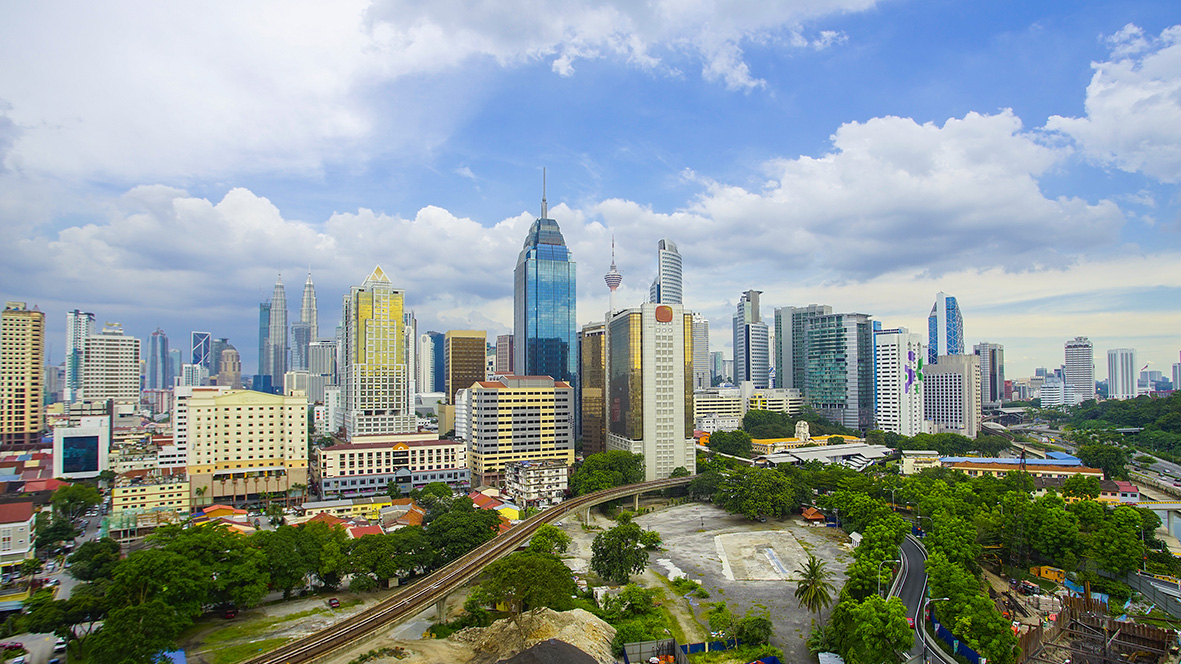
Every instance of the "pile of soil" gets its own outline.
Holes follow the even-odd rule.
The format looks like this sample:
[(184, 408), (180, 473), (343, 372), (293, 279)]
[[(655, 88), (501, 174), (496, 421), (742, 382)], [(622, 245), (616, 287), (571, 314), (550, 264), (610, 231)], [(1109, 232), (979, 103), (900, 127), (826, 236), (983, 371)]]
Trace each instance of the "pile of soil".
[(485, 628), (468, 628), (453, 634), (447, 639), (470, 645), (475, 655), (468, 664), (489, 664), (509, 658), (538, 643), (552, 638), (572, 645), (589, 655), (602, 664), (612, 664), (615, 660), (611, 652), (611, 642), (617, 631), (607, 623), (581, 608), (563, 612), (543, 608), (536, 611), (523, 614), (518, 618), (520, 626), (511, 619), (502, 619)]

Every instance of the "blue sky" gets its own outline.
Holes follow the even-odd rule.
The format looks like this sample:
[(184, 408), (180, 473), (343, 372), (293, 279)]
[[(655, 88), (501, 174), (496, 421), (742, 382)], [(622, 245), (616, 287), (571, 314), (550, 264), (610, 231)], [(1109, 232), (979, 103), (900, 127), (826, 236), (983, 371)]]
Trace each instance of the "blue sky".
[(176, 7), (147, 3), (7, 5), (0, 9), (0, 226), (8, 252), (0, 267), (0, 294), (48, 311), (53, 359), (60, 362), (66, 310), (82, 307), (144, 338), (159, 324), (177, 344), (194, 328), (229, 337), (253, 371), (258, 304), (282, 272), (293, 309), (309, 266), (317, 285), (323, 336), (339, 318), (339, 297), (379, 263), (406, 294), (422, 329), (482, 328), (499, 335), (511, 326), (511, 272), (528, 225), (540, 210), (541, 167), (549, 169), (549, 204), (579, 262), (579, 321), (599, 319), (607, 304), (602, 278), (615, 235), (624, 305), (641, 302), (654, 273), (656, 241), (670, 236), (685, 255), (686, 304), (711, 319), (711, 345), (729, 352), (730, 316), (741, 291), (759, 288), (768, 319), (774, 307), (821, 302), (920, 331), (940, 289), (960, 298), (968, 341), (1003, 343), (1011, 378), (1062, 362), (1062, 342), (1078, 334), (1094, 339), (1100, 378), (1105, 348), (1136, 346), (1141, 362), (1166, 372), (1181, 351), (1181, 28), (1174, 3), (742, 2), (565, 3), (356, 1), (337, 3), (218, 3)]

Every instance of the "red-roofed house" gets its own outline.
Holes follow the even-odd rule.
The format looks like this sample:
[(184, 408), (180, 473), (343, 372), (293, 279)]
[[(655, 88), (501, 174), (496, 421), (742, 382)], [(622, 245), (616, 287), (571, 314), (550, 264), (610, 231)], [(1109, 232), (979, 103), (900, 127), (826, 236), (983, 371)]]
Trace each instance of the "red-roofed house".
[(33, 527), (34, 519), (33, 502), (0, 503), (0, 565), (7, 573), (33, 555)]
[(1136, 503), (1140, 501), (1140, 493), (1138, 487), (1132, 483), (1127, 481), (1116, 481), (1119, 491), (1119, 502), (1124, 503)]
[(803, 509), (802, 514), (804, 519), (811, 522), (818, 521), (825, 521), (825, 515), (815, 508), (810, 506)]
[(364, 536), (369, 535), (380, 535), (385, 533), (380, 526), (374, 525), (368, 525), (364, 526), (354, 526), (347, 528), (348, 535), (353, 539), (359, 539)]
[(320, 512), (304, 523), (324, 523), (332, 527), (344, 525), (349, 523), (345, 520), (332, 515), (326, 512)]

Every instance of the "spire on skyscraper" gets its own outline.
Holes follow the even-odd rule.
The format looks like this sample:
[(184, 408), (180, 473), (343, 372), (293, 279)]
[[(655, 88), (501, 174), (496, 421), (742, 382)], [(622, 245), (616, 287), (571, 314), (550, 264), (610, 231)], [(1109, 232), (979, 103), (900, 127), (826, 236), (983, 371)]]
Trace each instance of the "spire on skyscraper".
[(610, 314), (615, 313), (615, 293), (622, 281), (622, 275), (617, 271), (615, 259), (615, 249), (614, 238), (612, 235), (612, 259), (609, 271), (604, 276), (605, 281), (610, 290)]
[(540, 218), (544, 219), (548, 218), (548, 207), (546, 199), (546, 170), (543, 166), (543, 191), (541, 212), (541, 216)]

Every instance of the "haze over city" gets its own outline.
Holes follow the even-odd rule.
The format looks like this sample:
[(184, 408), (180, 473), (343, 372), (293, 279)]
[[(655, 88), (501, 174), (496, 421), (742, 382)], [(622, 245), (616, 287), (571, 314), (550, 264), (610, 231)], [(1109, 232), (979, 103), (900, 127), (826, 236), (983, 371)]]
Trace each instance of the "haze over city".
[(732, 357), (730, 317), (743, 290), (760, 289), (765, 309), (819, 302), (921, 332), (937, 291), (957, 296), (968, 343), (1003, 343), (1010, 377), (1062, 363), (1062, 342), (1080, 334), (1093, 340), (1097, 357), (1110, 347), (1135, 347), (1140, 363), (1165, 372), (1178, 359), (1181, 291), (1181, 30), (1173, 3), (1151, 1), (1059, 6), (1013, 2), (985, 4), (843, 1), (823, 4), (565, 3), (559, 8), (507, 2), (460, 10), (452, 3), (357, 2), (192, 5), (41, 3), (0, 8), (0, 169), (1, 295), (47, 312), (47, 361), (61, 363), (66, 311), (81, 307), (143, 339), (158, 326), (179, 340), (195, 329), (230, 339), (242, 353), (244, 372), (254, 369), (259, 309), (280, 273), (292, 298), (310, 269), (316, 282), (323, 335), (340, 320), (340, 296), (380, 264), (415, 312), (420, 330), (485, 329), (491, 338), (512, 331), (512, 270), (523, 239), (540, 210), (542, 167), (548, 169), (548, 203), (578, 264), (578, 322), (601, 319), (607, 307), (606, 273), (614, 236), (622, 307), (645, 301), (654, 273), (657, 240), (672, 238), (684, 256), (684, 303), (711, 320), (711, 348)]

